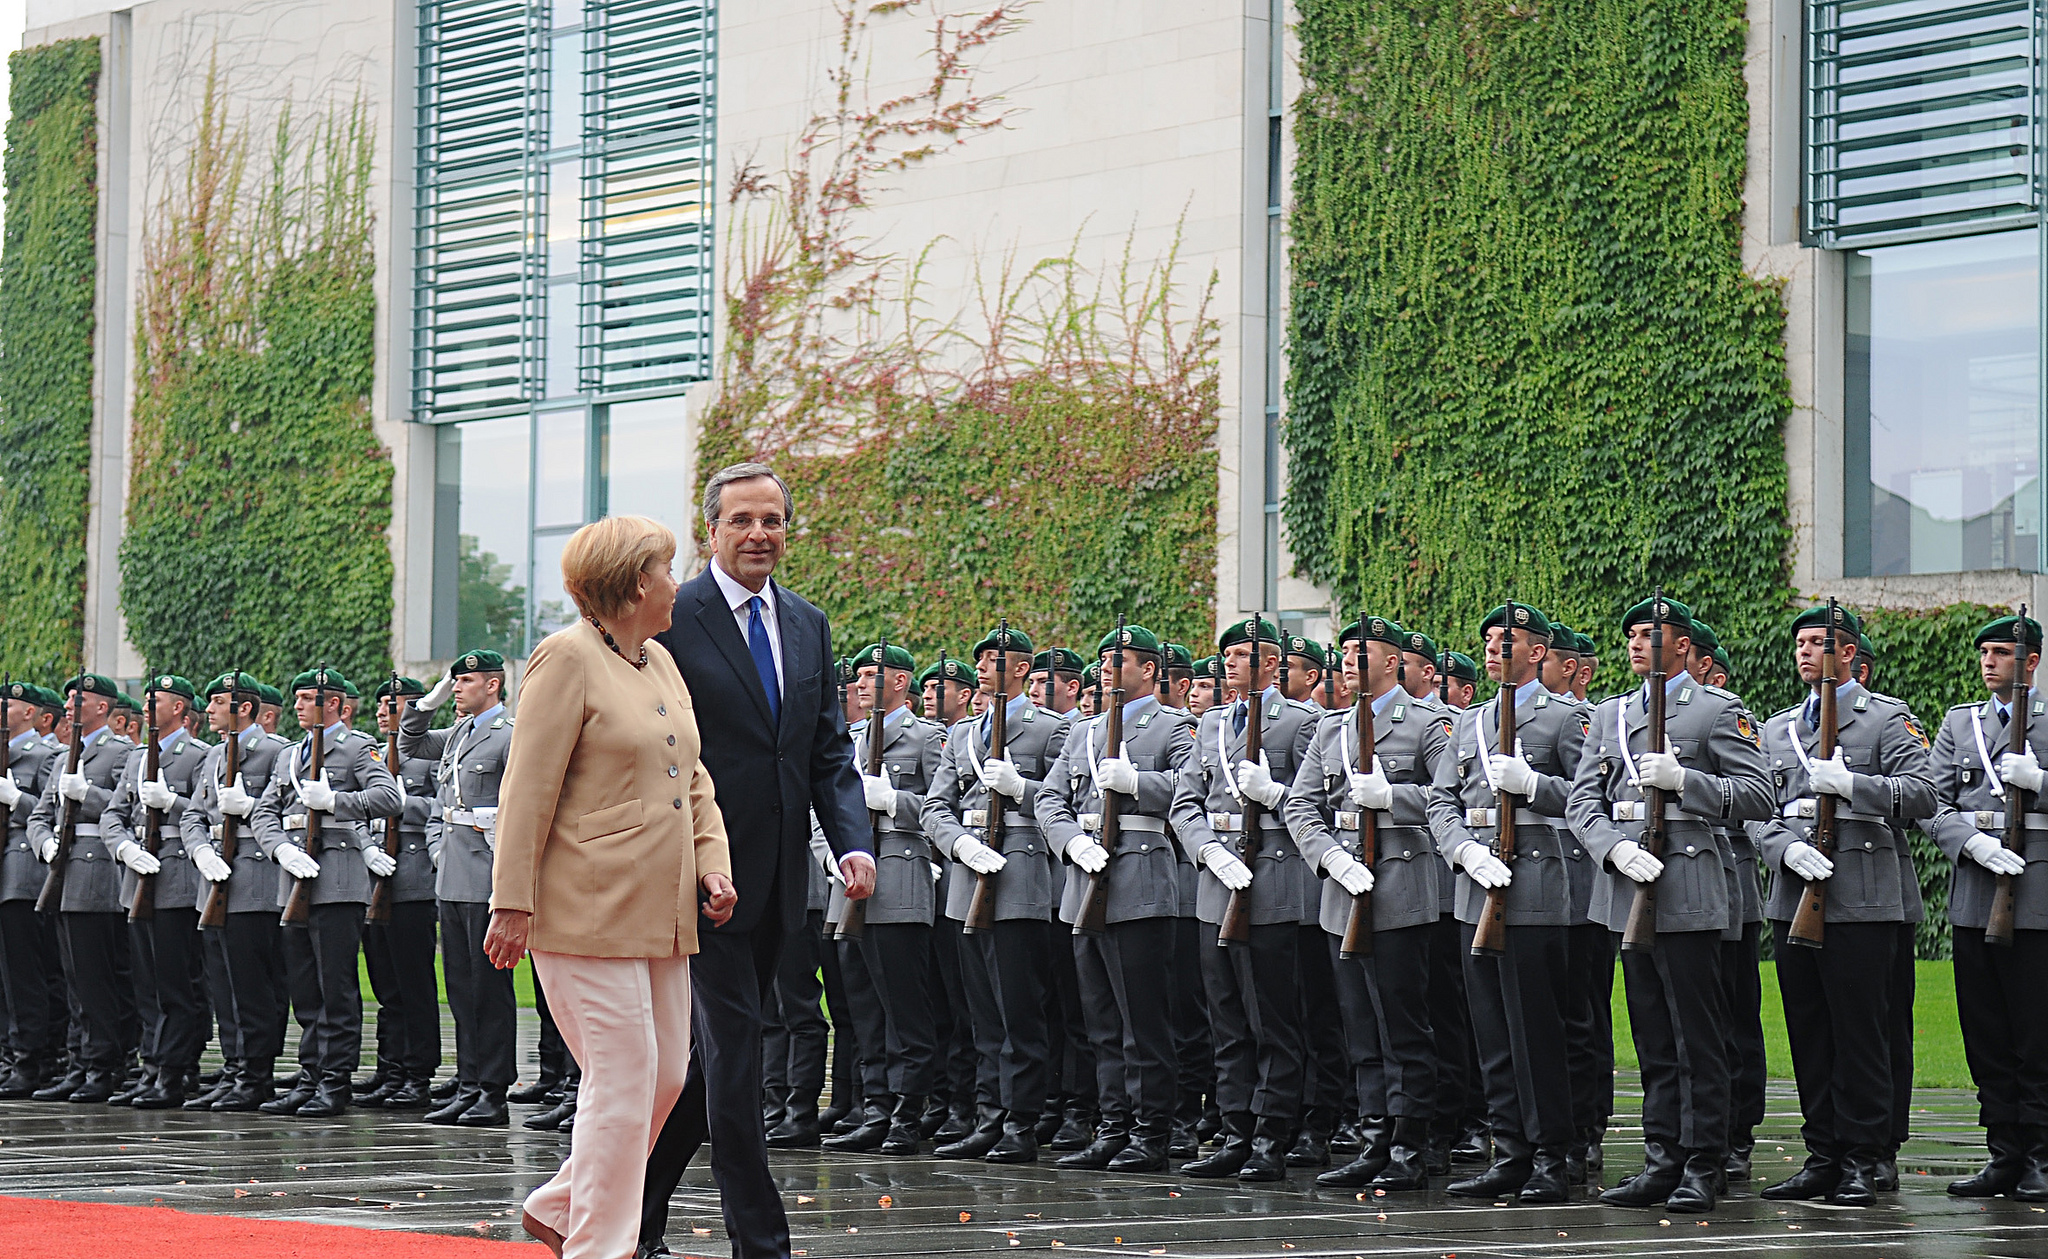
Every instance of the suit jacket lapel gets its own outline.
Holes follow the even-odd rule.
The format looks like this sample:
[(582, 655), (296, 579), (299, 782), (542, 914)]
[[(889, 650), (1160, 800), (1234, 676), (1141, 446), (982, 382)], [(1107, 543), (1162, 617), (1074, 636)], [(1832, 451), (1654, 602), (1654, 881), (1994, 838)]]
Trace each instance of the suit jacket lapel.
[[(787, 712), (792, 696), (791, 688), (798, 680), (810, 676), (814, 668), (805, 658), (804, 635), (788, 592), (771, 579), (776, 595), (777, 619), (781, 639), (783, 688), (781, 698), (783, 712)], [(783, 721), (779, 733), (779, 740), (796, 741), (800, 735), (797, 722)]]
[(773, 718), (750, 651), (740, 635), (732, 610), (726, 603), (715, 579), (708, 567), (699, 579), (697, 619), (740, 679), (763, 720), (772, 724)]

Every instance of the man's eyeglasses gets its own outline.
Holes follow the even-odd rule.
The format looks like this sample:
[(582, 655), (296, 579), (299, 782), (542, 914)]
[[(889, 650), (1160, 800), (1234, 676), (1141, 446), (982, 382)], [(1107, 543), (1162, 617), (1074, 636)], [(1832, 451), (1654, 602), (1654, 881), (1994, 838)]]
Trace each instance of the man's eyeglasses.
[(780, 534), (786, 531), (789, 522), (782, 516), (769, 516), (758, 518), (745, 515), (715, 520), (714, 524), (735, 530), (744, 534), (751, 533), (757, 528), (770, 535)]

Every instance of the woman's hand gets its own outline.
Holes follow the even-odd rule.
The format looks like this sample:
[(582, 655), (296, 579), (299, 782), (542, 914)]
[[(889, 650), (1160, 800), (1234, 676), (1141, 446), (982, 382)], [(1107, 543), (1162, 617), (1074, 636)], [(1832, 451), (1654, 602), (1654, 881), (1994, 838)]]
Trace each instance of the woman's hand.
[(485, 952), (496, 968), (510, 970), (526, 955), (532, 915), (527, 911), (496, 909), (492, 912), (484, 943)]
[(713, 872), (704, 874), (700, 882), (709, 899), (700, 907), (700, 912), (714, 924), (722, 926), (730, 920), (737, 902), (737, 892), (729, 878), (722, 873)]

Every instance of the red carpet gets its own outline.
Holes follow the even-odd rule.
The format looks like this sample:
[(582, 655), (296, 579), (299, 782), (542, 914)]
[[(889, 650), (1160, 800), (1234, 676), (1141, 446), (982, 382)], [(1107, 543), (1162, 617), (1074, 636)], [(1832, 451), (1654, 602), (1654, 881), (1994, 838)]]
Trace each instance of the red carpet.
[[(157, 1207), (139, 1207), (0, 1197), (0, 1253), (11, 1259), (75, 1259), (82, 1255), (133, 1253), (160, 1259), (430, 1259), (551, 1259), (539, 1245), (403, 1232), (185, 1213)], [(526, 1241), (515, 1220), (492, 1220), (492, 1232)]]

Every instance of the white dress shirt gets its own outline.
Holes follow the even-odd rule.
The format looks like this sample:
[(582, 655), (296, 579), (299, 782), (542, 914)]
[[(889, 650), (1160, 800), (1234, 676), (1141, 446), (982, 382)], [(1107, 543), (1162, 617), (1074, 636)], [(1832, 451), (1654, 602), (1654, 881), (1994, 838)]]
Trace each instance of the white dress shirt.
[(714, 579), (734, 614), (742, 644), (749, 642), (751, 612), (748, 601), (757, 597), (763, 600), (762, 618), (774, 660), (777, 682), (778, 699), (786, 694), (786, 679), (776, 593), (773, 581), (765, 582), (758, 595), (727, 574), (714, 557), (710, 565)]

